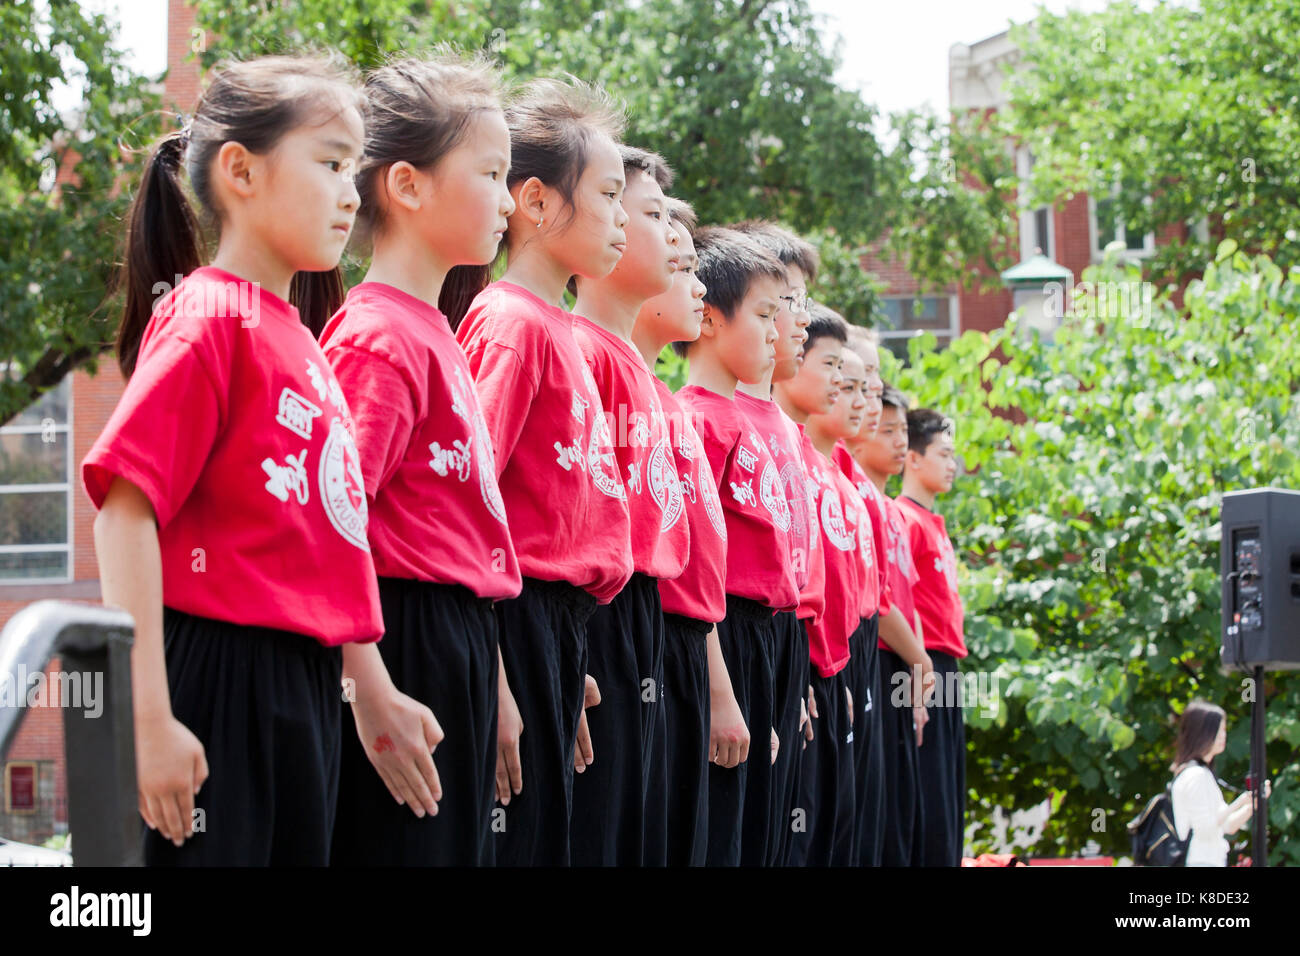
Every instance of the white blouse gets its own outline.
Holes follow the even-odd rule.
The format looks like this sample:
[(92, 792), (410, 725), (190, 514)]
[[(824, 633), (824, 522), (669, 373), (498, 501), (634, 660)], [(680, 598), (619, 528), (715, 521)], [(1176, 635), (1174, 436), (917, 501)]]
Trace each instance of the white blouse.
[(1177, 776), (1172, 789), (1172, 802), (1178, 839), (1186, 839), (1189, 828), (1192, 833), (1185, 863), (1189, 866), (1209, 866), (1226, 867), (1229, 844), (1224, 835), (1223, 822), (1227, 814), (1227, 805), (1212, 771), (1200, 764), (1193, 764)]

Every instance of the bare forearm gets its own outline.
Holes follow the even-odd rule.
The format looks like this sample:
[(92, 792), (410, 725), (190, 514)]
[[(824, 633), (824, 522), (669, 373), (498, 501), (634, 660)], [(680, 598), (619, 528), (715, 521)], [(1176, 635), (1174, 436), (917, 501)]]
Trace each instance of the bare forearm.
[(879, 623), (880, 638), (911, 667), (923, 664), (927, 656), (923, 643), (913, 631), (896, 605)]
[(162, 637), (162, 577), (160, 547), (154, 514), (146, 496), (134, 485), (118, 477), (114, 482), (94, 523), (94, 535), (103, 604), (125, 609), (135, 620), (135, 633), (132, 654), (132, 674), (134, 709), (136, 720), (171, 716), (171, 710)]

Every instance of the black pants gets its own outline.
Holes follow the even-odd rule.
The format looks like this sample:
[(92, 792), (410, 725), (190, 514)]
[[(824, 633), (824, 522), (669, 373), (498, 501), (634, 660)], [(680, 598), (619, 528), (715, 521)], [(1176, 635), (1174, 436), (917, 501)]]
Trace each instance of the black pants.
[(707, 860), (709, 866), (762, 866), (768, 862), (772, 831), (772, 765), (770, 759), (770, 738), (774, 712), (773, 675), (774, 619), (770, 608), (748, 599), (727, 595), (727, 617), (718, 626), (719, 642), (740, 711), (751, 736), (748, 759), (734, 768), (709, 765), (708, 851)]
[[(588, 623), (588, 672), (598, 684), (602, 703), (587, 712), (594, 762), (574, 780), (573, 820), (571, 826), (571, 859), (574, 866), (642, 866), (647, 833), (647, 799), (650, 795), (651, 769), (655, 761), (663, 666), (664, 626), (657, 581), (637, 572), (611, 603), (597, 608)], [(662, 820), (662, 793), (655, 796)]]
[(663, 794), (665, 799), (649, 801), (650, 808), (662, 805), (663, 851), (647, 843), (647, 860), (674, 866), (704, 866), (707, 858), (710, 709), (707, 636), (712, 627), (710, 623), (665, 613), (664, 679), (662, 689), (662, 710), (666, 719), (665, 733), (661, 739), (663, 759), (656, 763), (651, 793)]
[(925, 866), (960, 866), (963, 849), (966, 792), (965, 787), (965, 737), (959, 662), (953, 655), (931, 650), (930, 655), (934, 665), (936, 688), (933, 704), (927, 706), (928, 722), (923, 731), (923, 743), (919, 750), (919, 770), (924, 817), (924, 849), (922, 861)]
[(342, 737), (343, 755), (338, 808), (331, 862), (337, 865), (487, 865), (492, 863), (491, 816), (494, 802), (497, 747), (498, 653), (497, 624), (491, 600), (479, 598), (465, 587), (405, 579), (379, 578), (379, 590), (386, 632), (378, 647), (395, 688), (431, 708), (445, 735), (433, 756), (444, 791), (436, 815), (417, 818), (410, 807), (396, 804), (368, 757), (353, 720), (345, 719)]
[(201, 741), (210, 773), (196, 797), (192, 834), (179, 849), (153, 830), (144, 829), (143, 857), (146, 865), (205, 866), (322, 866), (328, 863), (338, 790), (342, 704), (340, 648), (327, 648), (306, 635), (200, 617), (163, 607), (164, 650), (173, 715)]
[(918, 752), (913, 725), (909, 685), (899, 678), (910, 677), (909, 669), (903, 660), (892, 651), (880, 649), (879, 691), (874, 702), (882, 722), (882, 751), (885, 786), (884, 813), (885, 817), (884, 836), (881, 846), (881, 866), (904, 866), (919, 865), (923, 848), (925, 819), (920, 792), (921, 787)]
[(803, 751), (798, 793), (791, 830), (790, 866), (847, 866), (853, 863), (855, 810), (853, 745), (849, 723), (845, 676), (842, 671), (830, 677), (823, 677), (814, 672), (810, 678), (819, 717), (814, 722), (814, 738)]
[(778, 757), (773, 769), (773, 836), (767, 865), (782, 866), (788, 863), (794, 823), (793, 817), (804, 750), (800, 727), (802, 711), (801, 702), (805, 700), (810, 680), (809, 644), (805, 626), (792, 611), (778, 613), (773, 620), (774, 634), (774, 689), (776, 706), (773, 723), (779, 739)]
[(854, 866), (880, 866), (885, 822), (885, 781), (883, 749), (883, 725), (879, 695), (878, 617), (862, 618), (858, 628), (850, 638), (850, 661), (845, 671), (854, 706), (855, 716), (852, 729), (854, 760), (855, 798), (855, 843)]
[(493, 810), (492, 828), (497, 866), (568, 865), (570, 858), (570, 824), (573, 795), (573, 752), (584, 695), (587, 660), (587, 623), (597, 603), (587, 592), (570, 584), (525, 578), (520, 597), (496, 603), (500, 649), (509, 685), (521, 715), (524, 730), (520, 738), (522, 789), (507, 805)]

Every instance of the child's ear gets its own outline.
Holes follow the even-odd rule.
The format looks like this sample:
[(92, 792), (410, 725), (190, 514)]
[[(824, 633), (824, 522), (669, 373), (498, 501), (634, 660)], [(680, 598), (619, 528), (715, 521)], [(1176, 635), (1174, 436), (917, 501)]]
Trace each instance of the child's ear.
[(389, 166), (384, 177), (384, 194), (383, 201), (397, 205), (412, 211), (417, 211), (420, 207), (425, 184), (422, 180), (426, 176), (407, 161), (399, 161)]
[(543, 226), (548, 213), (555, 214), (554, 204), (551, 200), (551, 191), (538, 177), (529, 177), (511, 192), (517, 207), (514, 215), (521, 215), (534, 229)]
[(720, 313), (712, 306), (706, 302), (703, 309), (699, 339), (715, 337), (718, 329), (722, 323)]
[(242, 198), (249, 198), (255, 190), (254, 180), (260, 181), (263, 175), (264, 167), (259, 158), (246, 149), (242, 144), (232, 140), (226, 142), (220, 147), (214, 165), (215, 177), (221, 188), (232, 192)]

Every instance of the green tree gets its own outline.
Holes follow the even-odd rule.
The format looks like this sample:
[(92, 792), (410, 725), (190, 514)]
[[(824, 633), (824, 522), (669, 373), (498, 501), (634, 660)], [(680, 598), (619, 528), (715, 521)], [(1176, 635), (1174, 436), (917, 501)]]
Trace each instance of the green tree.
[(1300, 182), (1292, 173), (1300, 135), (1295, 105), (1300, 94), (1300, 39), (1292, 0), (1203, 0), (1191, 5), (1162, 3), (1144, 11), (1134, 2), (1115, 2), (1100, 13), (1047, 14), (1012, 32), (1024, 55), (1009, 82), (1008, 130), (1036, 155), (1032, 185), (1036, 200), (1050, 202), (1083, 190), (1104, 201), (1117, 189), (1113, 210), (1129, 234), (1157, 233), (1164, 227), (1207, 222), (1210, 238), (1179, 240), (1159, 248), (1149, 273), (1163, 282), (1198, 272), (1220, 238), (1232, 238), (1245, 250), (1270, 254), (1284, 268), (1295, 261), (1300, 225)]
[[(117, 316), (105, 304), (131, 181), (138, 177), (140, 157), (118, 147), (151, 140), (162, 124), (157, 98), (143, 78), (130, 73), (115, 46), (115, 26), (102, 15), (90, 13), (74, 0), (49, 0), (40, 4), (28, 1), (0, 6), (0, 28), (6, 40), (0, 50), (0, 237), (0, 299), (5, 305), (0, 321), (0, 421), (7, 421), (79, 364), (90, 363), (112, 340)], [(54, 105), (58, 83), (85, 88), (79, 107), (61, 113)], [(57, 172), (75, 168), (75, 174), (56, 184)]]
[[(1224, 706), (1231, 725), (1219, 775), (1242, 781), (1248, 756), (1249, 709), (1241, 674), (1220, 674), (1219, 507), (1224, 491), (1261, 486), (1300, 487), (1300, 356), (1292, 346), (1300, 332), (1300, 267), (1286, 273), (1266, 258), (1248, 258), (1227, 241), (1214, 262), (1188, 287), (1183, 315), (1162, 295), (1146, 306), (1139, 270), (1114, 258), (1086, 271), (1070, 314), (1050, 346), (1026, 335), (1015, 320), (992, 334), (969, 332), (939, 353), (928, 336), (913, 342), (909, 367), (888, 370), (918, 403), (950, 414), (967, 471), (941, 506), (963, 559), (962, 593), (967, 607), (968, 670), (998, 676), (998, 708), (968, 710), (969, 784), (978, 798), (971, 817), (987, 824), (974, 836), (977, 850), (988, 846), (987, 813), (993, 805), (1021, 809), (1051, 797), (1055, 809), (1039, 852), (1077, 853), (1090, 838), (1115, 855), (1129, 852), (1124, 825), (1169, 779), (1175, 713), (1196, 695)], [(1300, 684), (1273, 673), (1267, 678), (1269, 763), (1276, 782), (1270, 820), (1274, 862), (1299, 863), (1300, 770), (1293, 761), (1300, 738)]]

